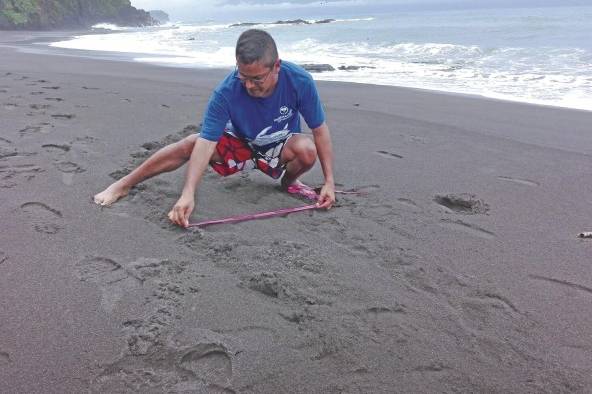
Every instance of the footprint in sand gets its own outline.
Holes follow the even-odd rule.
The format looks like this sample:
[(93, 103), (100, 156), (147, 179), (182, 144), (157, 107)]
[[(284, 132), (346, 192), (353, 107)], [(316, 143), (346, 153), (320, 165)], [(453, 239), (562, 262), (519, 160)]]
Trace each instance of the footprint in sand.
[(309, 270), (308, 272), (302, 271), (298, 272), (294, 270), (286, 271), (279, 267), (280, 271), (248, 272), (243, 277), (238, 287), (244, 287), (260, 293), (268, 297), (275, 298), (282, 300), (289, 300), (299, 305), (331, 305), (336, 294), (333, 279), (330, 280), (331, 283), (323, 283), (323, 289), (320, 288), (319, 276)]
[(149, 354), (154, 349), (161, 345), (171, 326), (175, 326), (175, 320), (180, 320), (181, 316), (178, 311), (182, 306), (186, 290), (179, 285), (173, 282), (161, 282), (155, 279), (155, 283), (151, 283), (145, 288), (155, 288), (150, 296), (146, 297), (144, 305), (145, 318), (123, 322), (123, 329), (127, 336), (127, 350), (129, 353), (137, 356)]
[(61, 88), (58, 86), (44, 86), (41, 88), (46, 89), (53, 90), (57, 90)]
[(414, 135), (410, 135), (400, 134), (401, 137), (403, 137), (404, 141), (409, 143), (422, 144), (426, 144), (429, 140), (425, 137)]
[(40, 133), (46, 134), (51, 132), (51, 131), (54, 127), (55, 126), (50, 123), (45, 122), (37, 124), (28, 126), (23, 129), (19, 130), (19, 133), (21, 137), (27, 136), (30, 135), (34, 135)]
[(12, 110), (20, 106), (16, 103), (12, 102), (8, 102), (3, 104), (3, 108), (8, 110)]
[(55, 97), (47, 97), (49, 98), (45, 98), (45, 100), (50, 101), (61, 102), (65, 100), (63, 98)]
[(182, 319), (179, 311), (183, 305), (186, 293), (195, 293), (199, 291), (195, 286), (184, 287), (178, 278), (183, 273), (189, 262), (165, 260), (150, 258), (141, 258), (132, 262), (121, 263), (111, 258), (93, 256), (81, 260), (77, 265), (80, 280), (97, 284), (102, 293), (101, 303), (105, 311), (111, 312), (125, 293), (133, 289), (142, 287), (145, 295), (141, 316), (135, 319), (124, 321), (122, 326), (127, 338), (127, 353), (136, 356), (148, 355), (153, 349), (161, 346), (170, 327), (175, 324), (174, 320)]
[(407, 309), (406, 305), (396, 303), (392, 306), (373, 306), (363, 309), (351, 311), (351, 314), (361, 320), (368, 324), (372, 324), (372, 326), (378, 328), (379, 326), (383, 326), (385, 330), (392, 330), (402, 316), (407, 314)]
[(489, 210), (489, 205), (484, 202), (483, 200), (477, 199), (475, 195), (466, 193), (457, 194), (435, 195), (434, 201), (441, 206), (456, 213), (469, 214), (486, 214)]
[(42, 146), (47, 152), (51, 152), (56, 151), (54, 152), (64, 153), (70, 151), (71, 148), (70, 145), (64, 144), (43, 144)]
[(34, 164), (28, 163), (18, 163), (19, 159), (22, 157), (33, 155), (31, 153), (27, 154), (19, 154), (11, 141), (0, 137), (0, 159), (2, 162), (0, 165), (0, 188), (11, 188), (18, 185), (14, 178), (24, 177), (27, 181), (33, 179), (36, 174), (44, 171), (42, 168)]
[(78, 262), (76, 266), (79, 276), (80, 281), (88, 281), (104, 285), (115, 283), (124, 279), (128, 276), (121, 265), (112, 259), (101, 257), (88, 257)]
[(32, 179), (38, 174), (44, 172), (42, 168), (34, 164), (14, 164), (10, 163), (12, 164), (6, 165), (0, 164), (0, 188), (11, 188), (16, 186), (20, 183), (16, 181), (16, 178), (23, 178), (28, 181)]
[(518, 178), (503, 176), (498, 176), (497, 179), (504, 181), (515, 183), (528, 186), (539, 186), (541, 185), (537, 182), (530, 180), (526, 179)]
[(422, 372), (422, 373), (431, 372), (440, 372), (446, 370), (452, 369), (452, 367), (446, 365), (439, 361), (433, 361), (433, 362), (413, 368), (413, 371)]
[(47, 104), (32, 104), (28, 107), (34, 110), (45, 110), (51, 108), (51, 105)]
[(0, 250), (0, 265), (1, 265), (8, 261), (8, 256), (4, 251)]
[(389, 158), (393, 159), (391, 158), (403, 159), (403, 156), (398, 154), (397, 154), (382, 150), (375, 152), (379, 155), (383, 157)]
[(58, 161), (60, 162), (55, 162), (55, 165), (58, 170), (63, 173), (68, 174), (81, 173), (85, 171), (85, 170), (76, 163), (71, 161)]
[(71, 143), (72, 145), (77, 147), (76, 148), (77, 150), (83, 153), (95, 152), (90, 148), (98, 141), (97, 138), (89, 136), (81, 136), (83, 137), (78, 137), (74, 139)]
[(232, 394), (236, 392), (230, 387), (232, 376), (232, 368), (231, 353), (223, 345), (215, 343), (201, 343), (189, 348), (181, 348), (161, 347), (158, 351), (158, 357), (139, 357), (127, 355), (122, 357), (112, 364), (104, 367), (103, 372), (91, 382), (91, 393), (120, 392), (128, 392), (130, 387), (142, 387), (142, 392), (159, 393), (167, 392)]
[(229, 384), (232, 377), (232, 363), (227, 349), (218, 344), (212, 343), (208, 344), (200, 344), (189, 349), (181, 358), (180, 364), (181, 368), (189, 371), (197, 377), (211, 384), (221, 386), (225, 386)]
[(281, 280), (275, 272), (263, 272), (252, 276), (249, 280), (248, 287), (253, 290), (261, 293), (267, 296), (274, 298), (278, 298), (283, 291), (285, 290), (282, 285)]
[[(58, 170), (64, 174), (72, 174), (81, 173), (86, 171), (85, 169), (75, 162), (68, 160), (67, 156), (71, 149), (71, 144), (45, 144), (41, 146), (54, 157), (54, 165)], [(71, 184), (71, 179), (69, 181)], [(68, 182), (65, 183), (69, 184)]]
[(38, 232), (48, 234), (57, 234), (62, 228), (61, 224), (62, 214), (59, 210), (54, 209), (44, 203), (38, 202), (27, 202), (20, 206), (21, 210), (26, 214), (34, 229)]
[(41, 95), (45, 94), (45, 92), (39, 91), (34, 91), (36, 92), (31, 92), (30, 95)]
[(90, 282), (98, 285), (101, 291), (101, 305), (106, 312), (111, 313), (124, 294), (141, 285), (142, 281), (138, 278), (134, 276), (120, 264), (113, 259), (102, 257), (88, 257), (76, 263), (76, 267), (79, 279), (84, 282)]
[(6, 352), (2, 351), (0, 351), (0, 365), (5, 364), (10, 364), (11, 362), (10, 354)]
[(17, 149), (14, 147), (12, 141), (0, 137), (0, 159), (3, 159), (9, 157), (16, 156), (18, 153)]
[(74, 114), (54, 114), (50, 116), (55, 119), (57, 119), (70, 120), (76, 117), (75, 116)]

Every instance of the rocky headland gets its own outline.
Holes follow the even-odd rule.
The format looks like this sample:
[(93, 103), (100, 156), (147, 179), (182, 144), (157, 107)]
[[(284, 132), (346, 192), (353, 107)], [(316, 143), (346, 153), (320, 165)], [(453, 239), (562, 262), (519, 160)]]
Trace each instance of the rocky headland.
[(159, 22), (161, 24), (166, 23), (170, 21), (169, 15), (165, 12), (161, 10), (149, 10), (148, 12), (152, 18)]
[(0, 30), (45, 30), (79, 28), (86, 28), (98, 23), (111, 23), (123, 26), (144, 26), (155, 25), (159, 23), (148, 12), (134, 8), (128, 0), (0, 0)]

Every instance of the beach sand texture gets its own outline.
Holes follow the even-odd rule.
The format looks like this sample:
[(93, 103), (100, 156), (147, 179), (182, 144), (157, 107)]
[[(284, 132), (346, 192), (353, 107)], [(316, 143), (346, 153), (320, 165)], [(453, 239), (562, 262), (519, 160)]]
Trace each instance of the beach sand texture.
[[(0, 371), (1, 392), (11, 393), (431, 393), (435, 392), (530, 393), (592, 392), (592, 271), (589, 266), (592, 241), (576, 237), (581, 231), (592, 231), (592, 113), (407, 89), (339, 83), (318, 83), (333, 136), (337, 187), (367, 191), (365, 196), (340, 196), (334, 209), (188, 231), (169, 224), (166, 214), (176, 200), (184, 182), (184, 169), (150, 179), (109, 209), (96, 206), (90, 198), (163, 145), (197, 131), (211, 90), (226, 72), (168, 68), (87, 58), (18, 52), (8, 43), (26, 36), (1, 32), (0, 65)], [(254, 171), (222, 179), (209, 170), (200, 188), (194, 221), (306, 204), (281, 192), (276, 182)], [(313, 186), (323, 182), (319, 164), (303, 180)]]

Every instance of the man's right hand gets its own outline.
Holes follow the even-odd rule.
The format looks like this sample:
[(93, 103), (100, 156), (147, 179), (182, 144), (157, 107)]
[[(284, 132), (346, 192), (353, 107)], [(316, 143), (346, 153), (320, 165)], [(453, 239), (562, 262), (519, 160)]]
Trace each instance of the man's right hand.
[(174, 223), (182, 227), (187, 228), (189, 224), (189, 218), (195, 206), (195, 200), (193, 195), (182, 194), (179, 199), (168, 214), (169, 219)]

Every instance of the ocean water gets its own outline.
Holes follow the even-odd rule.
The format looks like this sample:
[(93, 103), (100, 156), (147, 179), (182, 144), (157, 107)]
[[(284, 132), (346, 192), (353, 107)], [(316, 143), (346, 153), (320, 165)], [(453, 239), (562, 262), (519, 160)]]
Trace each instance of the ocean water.
[[(180, 21), (158, 27), (144, 28), (121, 28), (110, 25), (96, 26), (95, 34), (78, 36), (70, 40), (50, 44), (57, 47), (129, 53), (136, 61), (183, 67), (227, 68), (234, 67), (234, 46), (239, 33), (249, 27), (230, 25), (239, 22), (260, 22), (256, 27), (268, 30), (277, 41), (281, 58), (302, 64), (330, 64), (336, 70), (313, 74), (314, 79), (400, 86), (470, 94), (516, 101), (592, 110), (592, 7), (551, 7), (547, 8), (520, 8), (398, 12), (364, 12), (351, 10), (333, 15), (302, 15), (311, 22), (327, 18), (336, 19), (330, 23), (299, 25), (283, 25), (271, 23), (281, 18), (260, 16), (239, 20), (185, 22)], [(340, 71), (339, 67), (351, 67)]]

